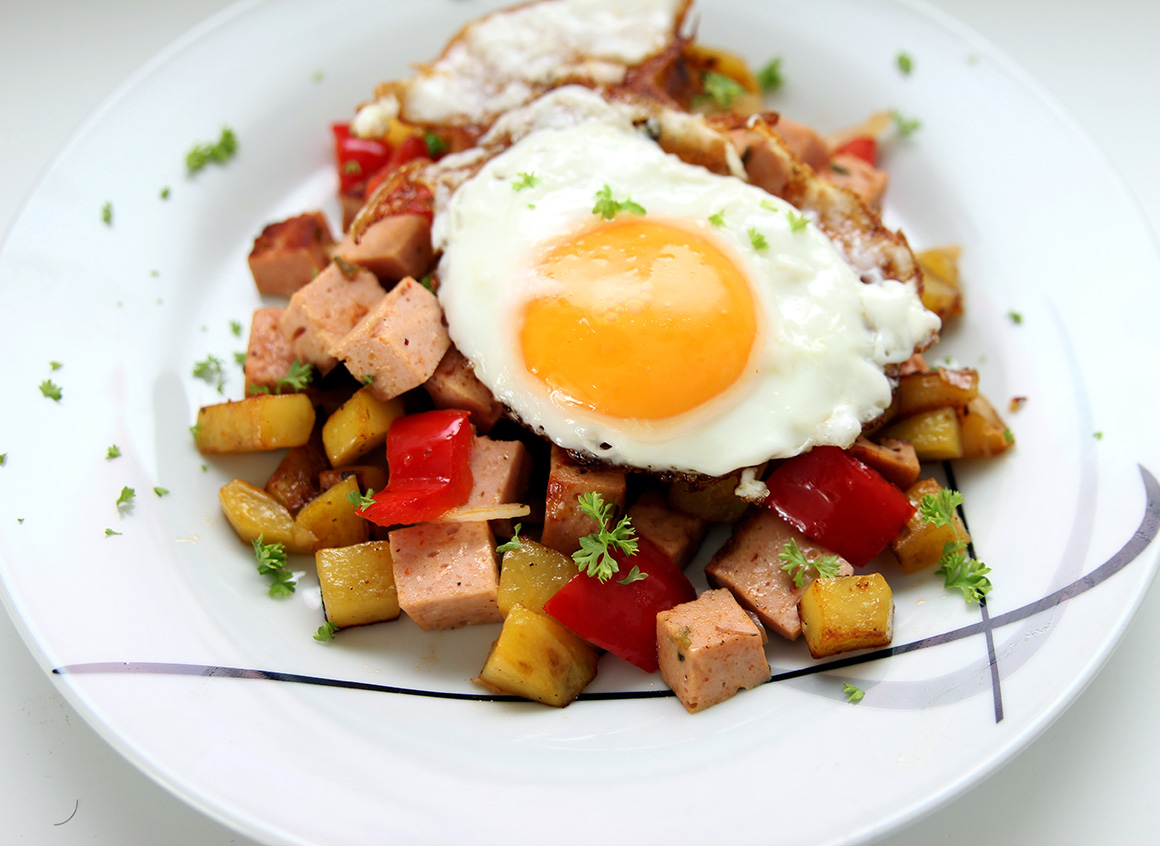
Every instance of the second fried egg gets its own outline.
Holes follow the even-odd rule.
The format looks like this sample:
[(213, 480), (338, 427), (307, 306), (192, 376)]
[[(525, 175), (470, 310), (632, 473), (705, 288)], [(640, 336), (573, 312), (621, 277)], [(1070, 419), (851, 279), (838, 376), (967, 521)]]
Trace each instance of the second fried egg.
[(454, 343), (473, 364), (477, 376), (519, 419), (557, 444), (618, 464), (661, 472), (690, 472), (715, 476), (826, 444), (846, 446), (891, 402), (891, 385), (882, 368), (903, 361), (937, 332), (939, 319), (924, 309), (915, 287), (890, 280), (864, 284), (826, 237), (790, 205), (735, 177), (720, 176), (666, 154), (651, 139), (619, 122), (592, 120), (568, 128), (535, 130), (493, 159), (459, 188), (435, 219), (434, 240), (441, 252), (439, 296)]

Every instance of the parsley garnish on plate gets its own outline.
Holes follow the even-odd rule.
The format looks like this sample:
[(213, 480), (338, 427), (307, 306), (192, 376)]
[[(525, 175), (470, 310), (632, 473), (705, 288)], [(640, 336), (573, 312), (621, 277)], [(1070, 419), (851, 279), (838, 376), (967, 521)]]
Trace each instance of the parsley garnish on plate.
[(592, 211), (607, 220), (611, 220), (622, 211), (626, 211), (636, 215), (643, 215), (647, 213), (643, 207), (628, 198), (622, 201), (617, 201), (612, 198), (612, 191), (609, 185), (605, 184), (603, 188), (595, 194), (596, 201)]
[(1022, 313), (1014, 310), (1008, 311), (1007, 316), (1011, 321), (1013, 323), (1017, 325), (1021, 324), (1023, 321), (1023, 317)]
[(906, 137), (912, 134), (921, 127), (921, 121), (914, 117), (906, 116), (896, 109), (891, 109), (890, 115), (898, 132), (902, 137)]
[(135, 490), (125, 485), (122, 489), (116, 503), (116, 507), (120, 510), (127, 510), (133, 503), (135, 496)]
[(121, 449), (115, 444), (113, 444), (108, 447), (106, 455), (106, 460), (112, 460), (121, 456)]
[(165, 488), (156, 486), (152, 488), (156, 496), (160, 498), (164, 496), (169, 494), (169, 490)]
[(221, 360), (212, 355), (207, 355), (206, 359), (196, 363), (193, 368), (192, 375), (196, 378), (201, 379), (209, 384), (214, 385), (219, 393), (223, 392), (225, 376), (223, 372)]
[(45, 379), (40, 383), (39, 388), (42, 395), (55, 401), (60, 403), (62, 396), (62, 392), (60, 387), (50, 380)]
[(339, 630), (338, 626), (327, 620), (323, 625), (319, 627), (313, 637), (316, 641), (323, 642), (328, 642), (334, 639), (335, 634)]
[(781, 69), (782, 58), (778, 57), (771, 60), (757, 73), (757, 80), (762, 90), (767, 93), (773, 92), (780, 88), (784, 81), (782, 76)]
[(107, 225), (111, 226), (113, 221), (113, 207), (111, 202), (107, 202), (102, 205), (101, 212), (101, 221)]
[(62, 362), (54, 361), (50, 361), (49, 364), (50, 369), (54, 371), (60, 370), (63, 366)]
[(861, 701), (865, 697), (865, 692), (861, 689), (850, 683), (846, 682), (843, 686), (843, 694), (847, 696), (847, 701), (855, 704)]
[(513, 551), (522, 548), (522, 541), (520, 534), (522, 527), (522, 523), (517, 523), (514, 528), (514, 532), (511, 538), (506, 542), (497, 546), (496, 552), (501, 555), (509, 551)]
[(106, 528), (104, 531), (105, 537), (116, 536), (120, 536), (123, 534), (110, 528)]
[(961, 591), (967, 603), (980, 602), (993, 587), (987, 576), (992, 571), (982, 563), (968, 556), (966, 552), (966, 542), (958, 537), (958, 531), (954, 524), (955, 509), (964, 502), (961, 492), (949, 489), (941, 489), (938, 494), (928, 494), (919, 502), (918, 511), (924, 521), (937, 527), (951, 526), (956, 535), (956, 540), (945, 543), (937, 571), (944, 579), (946, 588)]
[(269, 596), (274, 597), (286, 596), (295, 592), (295, 583), (293, 575), (286, 565), (286, 556), (284, 545), (280, 541), (267, 544), (263, 542), (263, 535), (260, 534), (258, 538), (252, 541), (253, 548), (259, 574), (273, 577), (273, 581), (269, 587)]
[(705, 97), (712, 100), (714, 104), (723, 109), (728, 109), (737, 98), (745, 93), (744, 87), (735, 80), (728, 76), (714, 71), (708, 71), (702, 74), (702, 80), (705, 92)]
[(189, 173), (196, 173), (210, 163), (223, 164), (228, 161), (235, 155), (238, 148), (237, 138), (229, 126), (224, 126), (217, 142), (196, 144), (186, 155), (186, 166)]
[(348, 502), (355, 506), (357, 512), (361, 512), (374, 503), (374, 492), (373, 488), (369, 488), (364, 495), (357, 490), (353, 490), (348, 493), (347, 498)]
[(801, 588), (805, 586), (805, 580), (809, 570), (813, 568), (818, 577), (829, 578), (837, 576), (841, 565), (836, 555), (819, 556), (811, 562), (800, 549), (792, 537), (778, 555), (783, 564), (781, 569), (789, 574), (796, 588)]
[(573, 553), (572, 557), (581, 572), (605, 582), (619, 571), (619, 565), (612, 555), (612, 551), (618, 550), (628, 555), (635, 555), (639, 546), (629, 518), (625, 515), (613, 528), (608, 527), (615, 505), (605, 502), (600, 494), (588, 491), (578, 497), (580, 511), (597, 522), (599, 531), (580, 538), (580, 550)]
[(903, 75), (910, 75), (913, 69), (913, 61), (911, 56), (905, 52), (901, 52), (897, 54), (896, 63), (899, 69)]

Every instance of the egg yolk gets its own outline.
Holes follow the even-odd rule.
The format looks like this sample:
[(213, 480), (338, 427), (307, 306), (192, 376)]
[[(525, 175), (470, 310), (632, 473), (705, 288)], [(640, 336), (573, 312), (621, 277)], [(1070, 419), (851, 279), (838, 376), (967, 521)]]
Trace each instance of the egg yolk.
[(545, 384), (555, 400), (619, 418), (658, 419), (684, 413), (714, 398), (733, 384), (745, 369), (756, 338), (757, 324), (753, 295), (746, 275), (723, 250), (705, 236), (679, 226), (647, 219), (616, 219), (554, 244), (538, 266), (538, 274), (548, 282), (543, 293), (527, 304), (519, 337), (526, 369)]

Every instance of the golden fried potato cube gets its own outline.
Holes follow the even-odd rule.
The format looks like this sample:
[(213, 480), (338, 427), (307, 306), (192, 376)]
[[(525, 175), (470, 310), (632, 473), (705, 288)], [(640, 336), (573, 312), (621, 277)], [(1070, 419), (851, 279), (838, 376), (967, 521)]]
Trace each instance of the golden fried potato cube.
[(350, 546), (321, 549), (316, 553), (316, 566), (327, 621), (340, 628), (396, 620), (401, 614), (395, 585), (389, 541), (371, 541)]
[(237, 534), (245, 542), (250, 543), (261, 536), (264, 543), (282, 543), (287, 552), (301, 554), (312, 552), (317, 540), (311, 532), (297, 525), (288, 510), (263, 490), (241, 479), (233, 479), (219, 490), (219, 501), (226, 517)]
[[(936, 526), (927, 522), (917, 509), (892, 543), (891, 548), (904, 573), (910, 574), (935, 565), (941, 558), (945, 544), (956, 540), (969, 541), (969, 536), (962, 521), (956, 512), (951, 526)], [(916, 509), (926, 495), (937, 496), (943, 488), (935, 479), (925, 479), (917, 482), (905, 491), (907, 496)]]
[(384, 445), (390, 425), (405, 413), (402, 400), (398, 397), (385, 401), (377, 399), (370, 390), (370, 385), (359, 390), (325, 421), (323, 426), (322, 437), (326, 453), (333, 467), (340, 467), (354, 461), (373, 449)]
[(769, 680), (770, 669), (764, 650), (761, 628), (746, 614), (728, 589), (705, 590), (698, 598), (657, 614), (657, 642), (659, 666), (663, 679), (690, 713), (695, 713), (732, 697), (741, 690), (750, 689)]
[(960, 458), (964, 453), (961, 427), (956, 409), (947, 407), (919, 413), (893, 422), (878, 432), (878, 438), (893, 438), (907, 441), (912, 444), (920, 461), (935, 461)]
[(978, 372), (972, 368), (952, 369), (944, 368), (936, 370), (906, 374), (899, 378), (897, 416), (901, 418), (921, 412), (945, 407), (962, 408), (978, 395)]
[(892, 641), (894, 608), (891, 589), (881, 574), (872, 574), (816, 579), (803, 594), (799, 603), (803, 636), (813, 658), (821, 658), (851, 650), (886, 647)]
[(285, 394), (281, 395), (258, 395), (239, 400), (202, 407), (199, 411), (195, 431), (195, 437), (198, 448), (203, 454), (230, 454), (272, 450), (303, 445), (310, 439), (315, 420), (315, 412), (311, 401), (306, 394)]
[(993, 456), (1003, 452), (1015, 443), (1014, 436), (989, 401), (979, 395), (958, 413), (962, 436), (963, 452), (961, 457), (968, 458)]
[(916, 253), (916, 258), (923, 273), (922, 302), (927, 309), (936, 313), (943, 321), (962, 313), (962, 294), (958, 266), (961, 250), (959, 246), (946, 246), (927, 250)]
[(533, 611), (516, 604), (510, 610), (505, 620), (499, 637), (493, 644), (480, 675), (474, 680), (496, 692), (510, 694), (557, 707), (567, 706), (596, 677), (598, 653), (593, 646), (545, 614)]
[(531, 611), (542, 611), (543, 604), (567, 582), (578, 573), (577, 566), (571, 558), (556, 550), (531, 540), (520, 538), (520, 548), (504, 551), (499, 580), (498, 604), (501, 613), (506, 617), (512, 608), (518, 604)]
[(365, 519), (357, 514), (358, 503), (350, 501), (351, 494), (359, 494), (358, 477), (350, 476), (322, 493), (300, 510), (295, 520), (295, 525), (316, 537), (312, 550), (336, 547), (349, 546), (367, 541), (369, 536), (369, 525)]

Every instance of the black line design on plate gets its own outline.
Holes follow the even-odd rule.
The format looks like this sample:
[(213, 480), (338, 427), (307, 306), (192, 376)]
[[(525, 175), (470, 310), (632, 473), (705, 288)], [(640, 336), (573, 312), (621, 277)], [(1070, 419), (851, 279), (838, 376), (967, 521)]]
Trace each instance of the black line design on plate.
[[(1095, 587), (1137, 559), (1156, 537), (1160, 528), (1160, 482), (1145, 468), (1140, 466), (1146, 497), (1144, 514), (1140, 524), (1131, 537), (1115, 554), (1097, 568), (1067, 585), (1031, 603), (992, 618), (985, 614), (982, 621), (905, 644), (839, 659), (773, 675), (767, 683), (774, 683), (858, 665), (953, 642), (1017, 622), (1068, 601)], [(112, 673), (179, 675), (267, 680), (453, 700), (492, 702), (523, 702), (522, 698), (508, 695), (433, 691), (273, 671), (178, 663), (150, 662), (94, 662), (63, 665), (52, 670), (56, 675), (70, 675)], [(643, 691), (619, 691), (581, 694), (578, 700), (595, 701), (662, 698), (674, 696), (669, 689)], [(996, 701), (996, 720), (1002, 719), (1001, 702), (998, 692), (998, 676), (993, 644), (988, 637), (988, 643)]]

